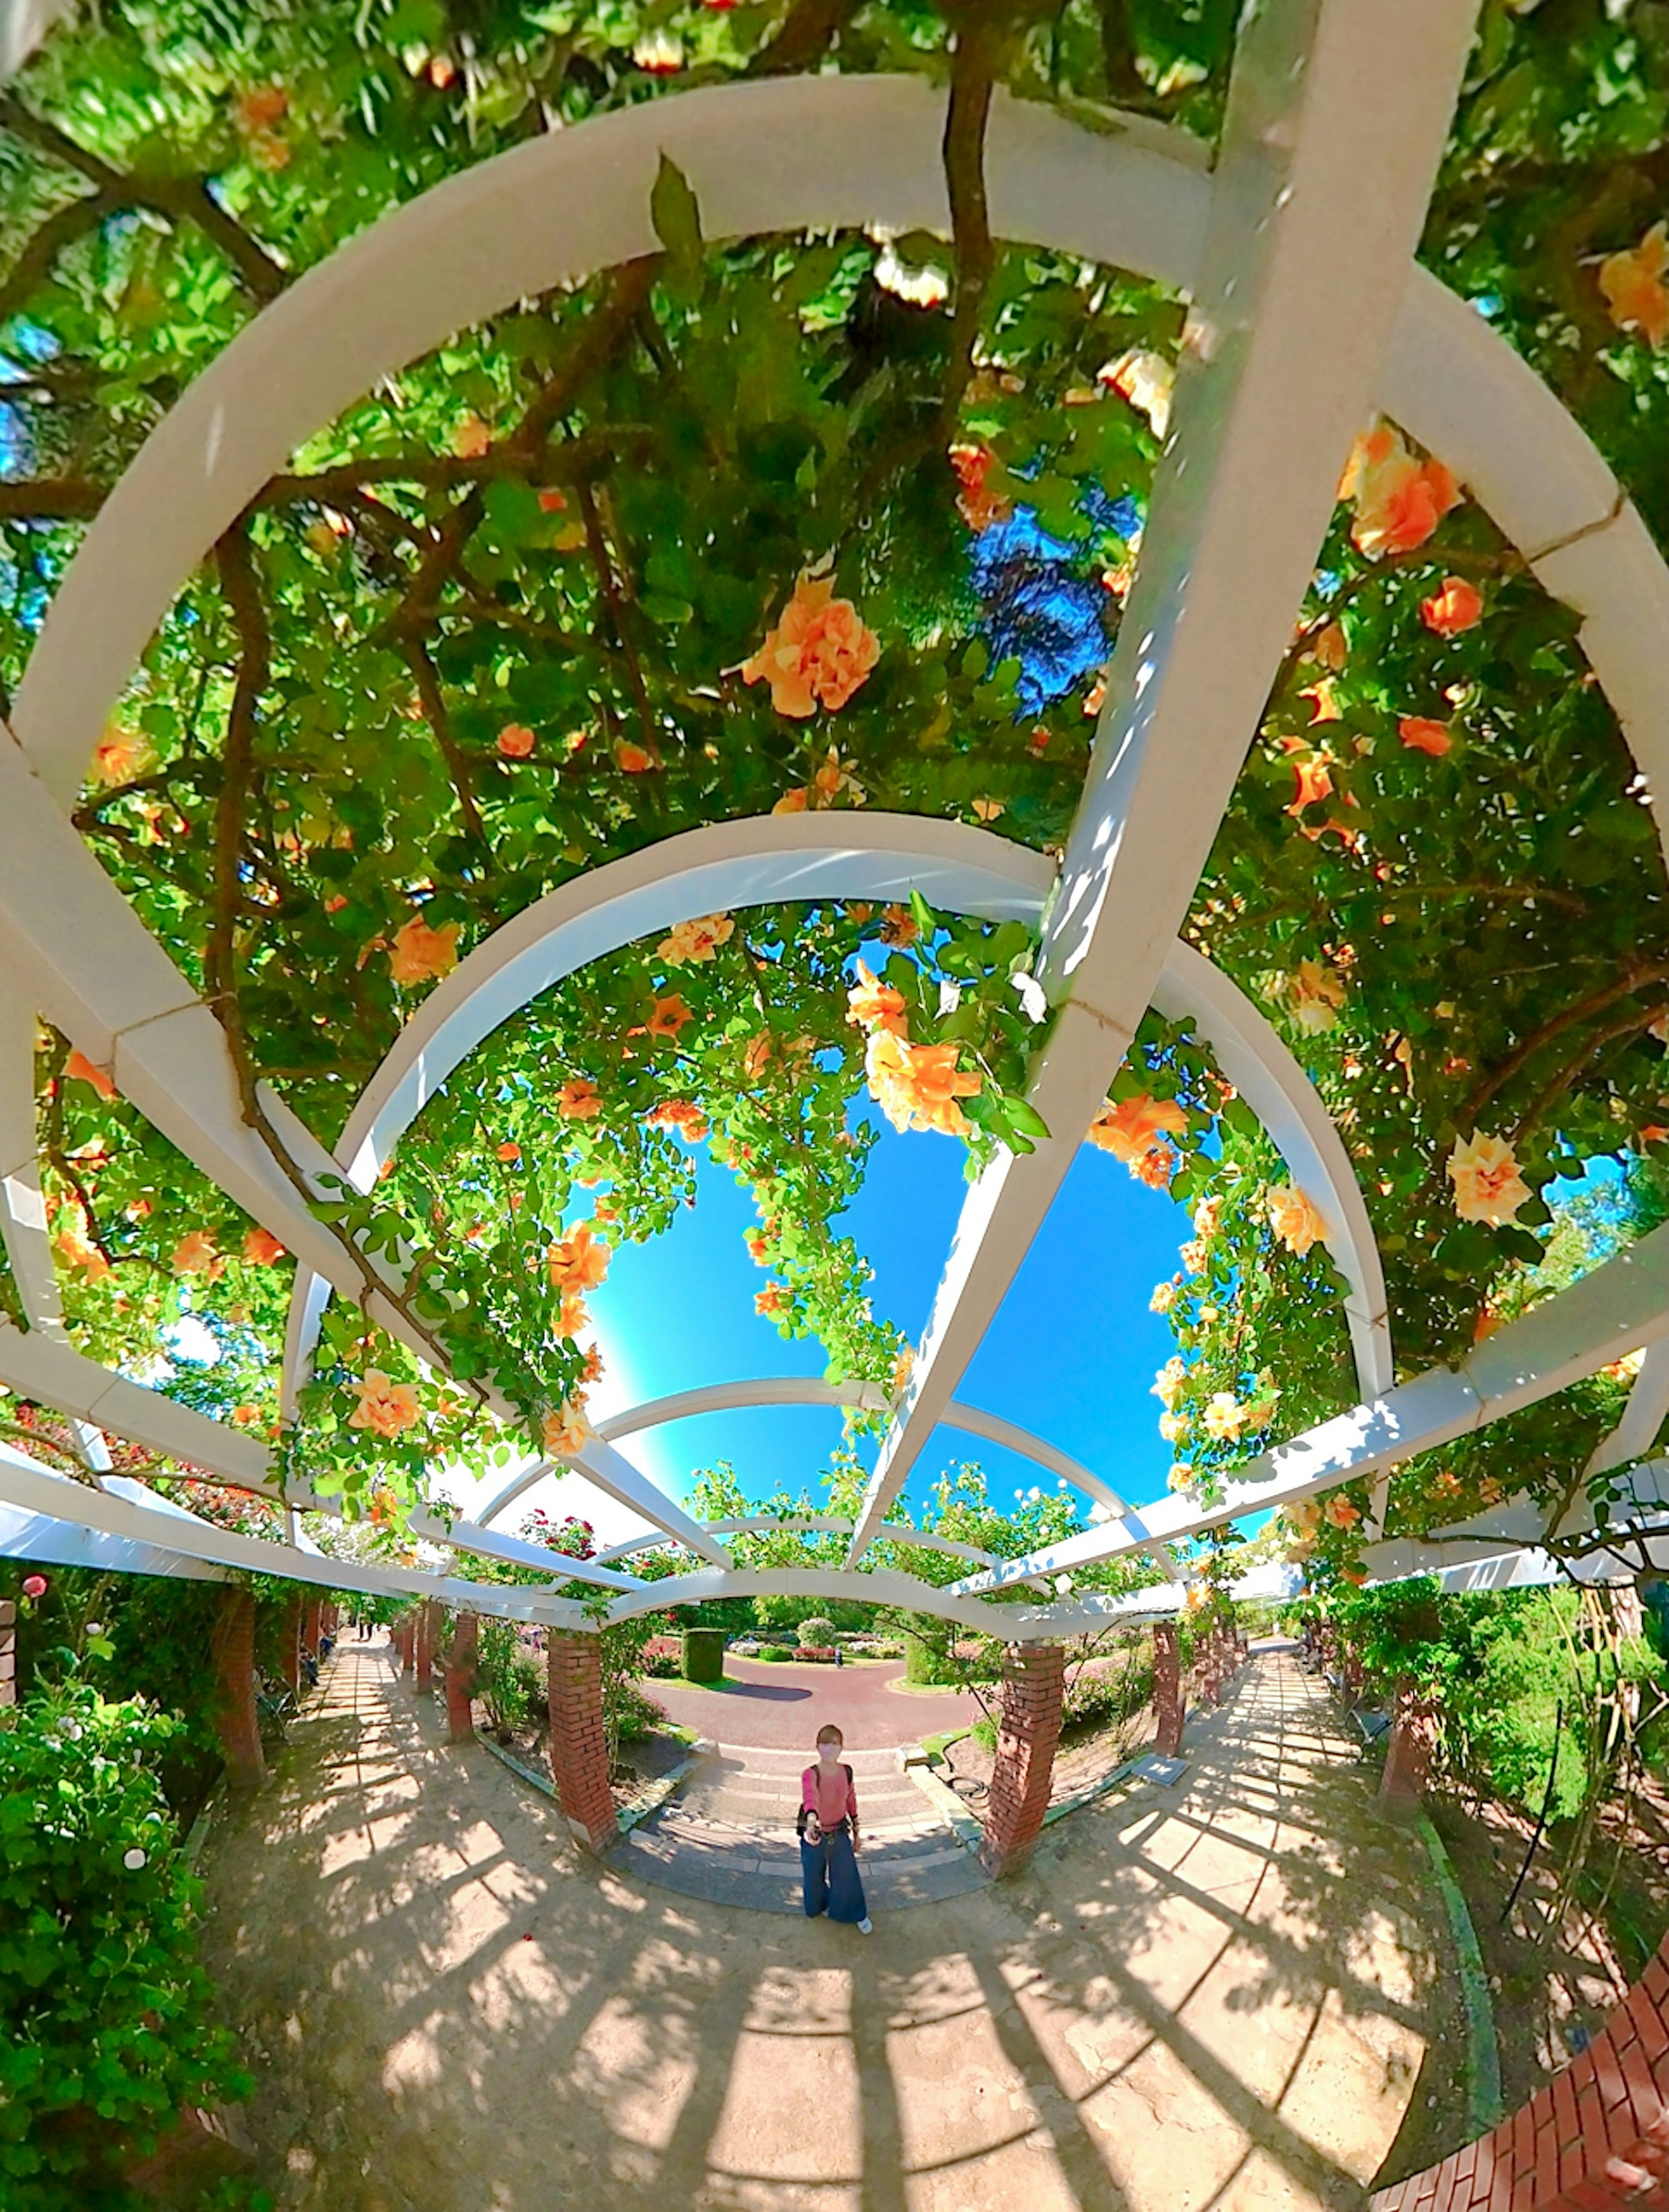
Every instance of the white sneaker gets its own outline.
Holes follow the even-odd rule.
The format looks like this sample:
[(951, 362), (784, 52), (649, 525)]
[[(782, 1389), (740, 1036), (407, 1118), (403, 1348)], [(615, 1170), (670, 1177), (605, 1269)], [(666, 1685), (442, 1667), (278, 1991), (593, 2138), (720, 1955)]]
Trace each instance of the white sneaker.
[(873, 1921), (867, 1916), (856, 1923), (859, 1934), (868, 1936), (873, 1933)]

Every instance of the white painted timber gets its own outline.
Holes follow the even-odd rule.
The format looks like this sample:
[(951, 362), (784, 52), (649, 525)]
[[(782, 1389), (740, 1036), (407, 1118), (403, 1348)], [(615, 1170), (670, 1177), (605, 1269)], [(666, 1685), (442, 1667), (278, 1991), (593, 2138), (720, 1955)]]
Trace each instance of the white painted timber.
[(585, 1628), (592, 1623), (579, 1604), (523, 1587), (482, 1583), (332, 1557), (275, 1541), (235, 1534), (191, 1516), (144, 1505), (73, 1481), (0, 1444), (0, 1504), (53, 1517), (66, 1524), (168, 1549), (182, 1557), (216, 1565), (276, 1575), (320, 1587), (382, 1595), (431, 1596), (445, 1605), (510, 1619), (544, 1620), (563, 1627)]
[(899, 1415), (883, 1448), (851, 1553), (855, 1563), (905, 1480), (997, 1313), (1147, 1008), (1259, 721), (1334, 507), (1339, 475), (1371, 400), (1446, 135), (1473, 27), (1474, 0), (1273, 0), (1245, 19), (1235, 51), (1222, 149), (1176, 390), (1175, 429), (1159, 468), (1138, 570), (1113, 658), (1089, 777), (1047, 924), (1041, 972), (1058, 1024), (1032, 1081), (1031, 1100), (1053, 1135), (1024, 1158), (1001, 1152), (970, 1194)]
[(6, 1559), (182, 1579), (223, 1581), (231, 1578), (231, 1571), (190, 1558), (162, 1546), (101, 1534), (53, 1515), (0, 1504), (0, 1556)]
[(537, 1569), (557, 1581), (577, 1580), (617, 1590), (633, 1590), (645, 1587), (638, 1578), (617, 1571), (600, 1559), (563, 1561), (559, 1567), (549, 1547), (524, 1541), (460, 1518), (448, 1522), (427, 1511), (413, 1510), (407, 1523), (413, 1534), (482, 1556)]
[(24, 1333), (0, 1322), (0, 1379), (8, 1388), (167, 1457), (186, 1462), (240, 1489), (276, 1495), (266, 1446), (244, 1431), (161, 1395), (80, 1353), (64, 1340), (35, 1329)]
[(1585, 1472), (1592, 1475), (1622, 1466), (1649, 1452), (1666, 1419), (1669, 1419), (1669, 1344), (1660, 1340), (1648, 1349), (1617, 1428), (1596, 1449)]
[(1344, 1304), (1354, 1352), (1359, 1392), (1368, 1399), (1391, 1387), (1394, 1372), (1383, 1270), (1368, 1209), (1345, 1146), (1317, 1091), (1276, 1030), (1247, 996), (1213, 963), (1180, 939), (1170, 949), (1152, 999), (1156, 1010), (1171, 1020), (1186, 1017), (1209, 1043), (1219, 1066), (1259, 1118), (1282, 1156), (1294, 1183), (1309, 1197), (1326, 1224), (1326, 1247), (1350, 1286)]

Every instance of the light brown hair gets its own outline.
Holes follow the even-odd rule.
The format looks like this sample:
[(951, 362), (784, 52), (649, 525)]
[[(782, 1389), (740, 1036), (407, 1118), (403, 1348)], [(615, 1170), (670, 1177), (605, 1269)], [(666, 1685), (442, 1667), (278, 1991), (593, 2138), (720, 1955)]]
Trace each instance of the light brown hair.
[(843, 1747), (843, 1732), (835, 1725), (829, 1723), (820, 1728), (816, 1737), (816, 1744), (818, 1748), (824, 1743), (831, 1740)]

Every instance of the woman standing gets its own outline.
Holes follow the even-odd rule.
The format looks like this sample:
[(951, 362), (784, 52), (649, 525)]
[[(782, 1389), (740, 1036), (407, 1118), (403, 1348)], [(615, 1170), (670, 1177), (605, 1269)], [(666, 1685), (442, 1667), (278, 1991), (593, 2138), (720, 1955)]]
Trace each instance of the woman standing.
[(796, 1822), (801, 1846), (805, 1915), (814, 1917), (826, 1911), (831, 1921), (855, 1925), (865, 1936), (873, 1931), (854, 1855), (861, 1844), (853, 1768), (841, 1760), (843, 1740), (841, 1729), (828, 1723), (819, 1730), (816, 1739), (817, 1761), (802, 1773), (802, 1805)]

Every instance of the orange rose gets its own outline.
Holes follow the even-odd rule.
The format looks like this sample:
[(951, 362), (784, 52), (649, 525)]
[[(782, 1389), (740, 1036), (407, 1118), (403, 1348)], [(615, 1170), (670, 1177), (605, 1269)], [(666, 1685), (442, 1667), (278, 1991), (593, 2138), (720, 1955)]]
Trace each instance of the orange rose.
[(1446, 1168), (1453, 1185), (1455, 1209), (1460, 1219), (1496, 1225), (1515, 1225), (1518, 1210), (1532, 1196), (1529, 1187), (1523, 1180), (1512, 1147), (1502, 1138), (1475, 1133), (1469, 1141), (1457, 1138)]
[(745, 683), (768, 682), (774, 710), (791, 719), (808, 719), (820, 704), (831, 710), (840, 709), (866, 679), (880, 657), (879, 640), (862, 623), (852, 601), (834, 599), (832, 580), (802, 575), (776, 624), (740, 672)]
[(1420, 602), (1421, 618), (1428, 629), (1441, 637), (1450, 638), (1473, 627), (1481, 618), (1484, 603), (1481, 592), (1467, 580), (1454, 576), (1445, 577), (1440, 592)]
[(1611, 255), (1601, 264), (1598, 278), (1613, 323), (1620, 329), (1636, 328), (1654, 348), (1661, 346), (1669, 336), (1669, 289), (1663, 279), (1669, 268), (1669, 226), (1660, 221), (1648, 231), (1635, 248)]
[(152, 763), (154, 757), (147, 738), (112, 723), (94, 751), (93, 777), (104, 787), (111, 789), (137, 779)]
[(181, 1278), (200, 1275), (213, 1282), (223, 1273), (226, 1264), (208, 1231), (198, 1230), (188, 1233), (177, 1245), (173, 1254), (171, 1263), (174, 1273)]
[(495, 1156), (501, 1162), (512, 1164), (519, 1163), (521, 1158), (521, 1150), (518, 1144), (511, 1140), (507, 1140), (497, 1146)]
[(956, 506), (968, 528), (977, 533), (1011, 516), (1013, 502), (986, 490), (986, 479), (996, 457), (985, 444), (956, 444), (948, 450), (950, 464), (960, 487)]
[(707, 1134), (708, 1124), (706, 1114), (691, 1102), (675, 1099), (663, 1102), (652, 1109), (645, 1117), (647, 1127), (669, 1129), (693, 1143), (701, 1142)]
[(286, 1249), (277, 1239), (264, 1228), (258, 1225), (251, 1228), (244, 1239), (242, 1251), (245, 1261), (251, 1264), (270, 1267), (286, 1255)]
[(559, 1115), (563, 1120), (581, 1120), (593, 1118), (603, 1111), (603, 1101), (596, 1085), (590, 1079), (580, 1078), (564, 1083), (556, 1093), (556, 1105)]
[(621, 741), (615, 746), (615, 758), (621, 769), (628, 775), (640, 775), (652, 771), (656, 764), (652, 755), (640, 745), (628, 741)]
[(1326, 799), (1332, 793), (1333, 787), (1330, 773), (1329, 756), (1323, 752), (1302, 761), (1296, 761), (1292, 764), (1296, 781), (1295, 796), (1284, 810), (1290, 816), (1296, 816), (1308, 805)]
[(398, 985), (410, 985), (446, 975), (457, 966), (461, 925), (453, 921), (434, 929), (417, 914), (397, 933), (389, 949), (391, 978)]
[(1088, 1140), (1137, 1171), (1142, 1159), (1156, 1147), (1162, 1134), (1185, 1134), (1188, 1127), (1186, 1111), (1173, 1100), (1159, 1100), (1144, 1092), (1105, 1105), (1086, 1132)]
[(861, 961), (857, 963), (858, 983), (847, 991), (847, 1023), (862, 1026), (867, 1031), (885, 1030), (902, 1038), (907, 1035), (907, 1004), (897, 988), (877, 979)]
[(1416, 550), (1432, 536), (1442, 517), (1460, 501), (1460, 490), (1453, 474), (1438, 461), (1416, 459), (1393, 428), (1381, 422), (1357, 439), (1339, 489), (1339, 497), (1355, 503), (1352, 543), (1369, 557)]
[(716, 914), (678, 922), (657, 948), (659, 957), (669, 965), (713, 962), (718, 949), (730, 940), (734, 932), (734, 919), (727, 914)]
[(80, 1050), (71, 1052), (65, 1065), (65, 1078), (87, 1082), (102, 1098), (109, 1102), (116, 1097), (116, 1089), (111, 1075), (105, 1070), (92, 1064)]
[(878, 934), (881, 942), (894, 949), (905, 949), (915, 941), (920, 932), (909, 906), (894, 903), (884, 908)]
[(547, 1257), (552, 1286), (577, 1294), (600, 1286), (607, 1274), (612, 1248), (594, 1237), (589, 1224), (581, 1223), (567, 1237), (550, 1245)]
[(358, 1401), (355, 1411), (349, 1417), (348, 1425), (392, 1438), (417, 1424), (422, 1417), (416, 1384), (394, 1382), (384, 1371), (373, 1369), (348, 1386)]
[(482, 458), (489, 452), (492, 441), (489, 426), (476, 414), (469, 414), (455, 428), (452, 434), (453, 452), (459, 457), (466, 459)]
[(1327, 1232), (1326, 1221), (1313, 1203), (1302, 1190), (1290, 1184), (1270, 1191), (1266, 1203), (1271, 1226), (1278, 1240), (1300, 1257), (1307, 1254), (1315, 1243), (1324, 1240)]
[(552, 1455), (570, 1458), (580, 1455), (593, 1431), (585, 1415), (583, 1395), (577, 1392), (570, 1395), (557, 1410), (546, 1415), (542, 1425), (542, 1439), (545, 1451)]
[(534, 731), (525, 726), (513, 722), (501, 728), (496, 741), (498, 752), (504, 757), (513, 759), (525, 759), (532, 753), (536, 741)]
[(773, 1319), (792, 1307), (792, 1296), (783, 1285), (772, 1281), (754, 1297), (756, 1314)]
[(1311, 959), (1302, 960), (1287, 988), (1292, 1014), (1301, 1028), (1310, 1033), (1320, 1033), (1331, 1029), (1336, 1024), (1337, 1010), (1344, 1003), (1345, 986), (1343, 977), (1325, 963)]
[(1421, 717), (1407, 717), (1400, 720), (1398, 726), (1399, 737), (1405, 747), (1441, 758), (1452, 749), (1453, 738), (1447, 726), (1439, 720)]
[(956, 1044), (913, 1046), (886, 1030), (871, 1032), (865, 1060), (870, 1094), (897, 1130), (934, 1130), (956, 1136), (967, 1134), (970, 1127), (956, 1100), (979, 1094), (983, 1084), (979, 1073), (958, 1072)]
[(657, 998), (649, 1020), (646, 1025), (646, 1033), (652, 1037), (677, 1041), (681, 1029), (695, 1019), (695, 1016), (681, 995), (674, 994), (665, 998)]

